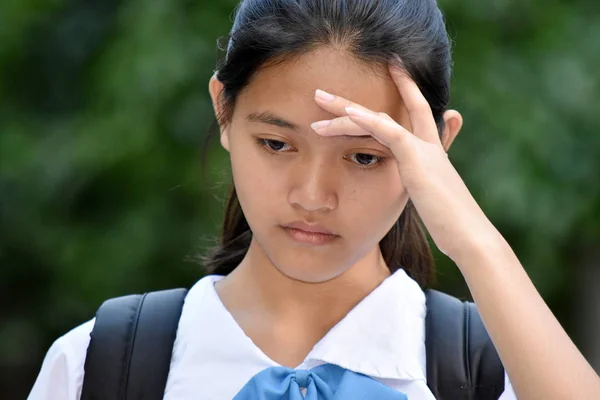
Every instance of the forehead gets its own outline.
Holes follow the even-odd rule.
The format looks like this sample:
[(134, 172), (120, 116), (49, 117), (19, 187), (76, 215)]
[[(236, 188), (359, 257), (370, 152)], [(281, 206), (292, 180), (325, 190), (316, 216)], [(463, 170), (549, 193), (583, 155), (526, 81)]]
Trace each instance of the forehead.
[(316, 120), (332, 118), (332, 115), (318, 107), (314, 100), (315, 89), (320, 89), (342, 97), (378, 112), (384, 112), (394, 117), (401, 114), (402, 104), (400, 95), (385, 66), (367, 66), (360, 63), (345, 51), (327, 48), (320, 48), (311, 52), (271, 66), (264, 67), (257, 72), (247, 87), (240, 95), (236, 104), (236, 112), (247, 114), (252, 112), (275, 111), (301, 125), (308, 125)]

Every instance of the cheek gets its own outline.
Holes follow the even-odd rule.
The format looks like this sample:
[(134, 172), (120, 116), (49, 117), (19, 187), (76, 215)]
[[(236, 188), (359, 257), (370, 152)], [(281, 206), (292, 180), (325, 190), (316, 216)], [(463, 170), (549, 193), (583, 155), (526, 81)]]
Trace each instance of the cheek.
[(359, 235), (363, 235), (380, 239), (384, 236), (398, 219), (406, 205), (408, 198), (406, 191), (401, 183), (397, 170), (391, 169), (390, 170), (359, 185), (354, 186), (348, 199), (347, 207), (344, 211), (347, 220), (354, 225), (353, 230)]
[(245, 213), (267, 212), (270, 204), (281, 195), (285, 182), (285, 174), (273, 173), (274, 169), (272, 163), (271, 156), (250, 143), (241, 144), (233, 142), (230, 148), (230, 153), (233, 177), (238, 197)]

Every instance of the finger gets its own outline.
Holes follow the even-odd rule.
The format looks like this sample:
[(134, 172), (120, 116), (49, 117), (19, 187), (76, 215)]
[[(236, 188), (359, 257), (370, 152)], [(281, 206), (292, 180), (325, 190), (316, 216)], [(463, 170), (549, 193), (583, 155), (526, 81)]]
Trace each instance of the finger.
[(377, 140), (383, 145), (387, 145), (380, 141), (368, 131), (355, 123), (348, 116), (340, 117), (329, 120), (319, 121), (310, 125), (320, 136), (328, 137), (347, 136), (359, 138), (365, 138)]
[(408, 112), (409, 117), (414, 134), (427, 142), (439, 144), (440, 143), (439, 133), (429, 104), (416, 84), (406, 71), (401, 70), (397, 65), (390, 64), (390, 74), (399, 91)]
[(361, 110), (350, 108), (346, 109), (349, 119), (368, 132), (378, 141), (389, 148), (398, 157), (403, 157), (409, 150), (409, 143), (414, 140), (420, 140), (410, 132), (390, 118), (371, 112), (366, 112)]
[(334, 95), (319, 89), (315, 93), (315, 100), (318, 105), (323, 109), (328, 112), (337, 116), (346, 116), (345, 108), (349, 107), (367, 111), (365, 107), (339, 96)]
[(339, 136), (344, 135), (361, 137), (362, 136), (371, 136), (371, 134), (351, 120), (348, 116), (340, 117), (329, 120), (319, 121), (310, 125), (316, 132), (322, 136)]

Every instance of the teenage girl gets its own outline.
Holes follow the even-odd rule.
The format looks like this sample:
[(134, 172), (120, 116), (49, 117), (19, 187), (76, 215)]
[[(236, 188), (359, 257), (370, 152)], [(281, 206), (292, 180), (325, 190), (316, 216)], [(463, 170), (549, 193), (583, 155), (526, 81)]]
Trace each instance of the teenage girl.
[[(292, 399), (304, 397), (311, 399), (434, 399), (426, 384), (424, 332), (425, 298), (423, 291), (433, 276), (432, 257), (417, 214), (441, 251), (453, 260), (462, 273), (507, 372), (504, 399), (600, 399), (600, 379), (574, 345), (541, 298), (513, 251), (482, 211), (446, 155), (463, 124), (460, 113), (449, 108), (451, 49), (442, 14), (433, 0), (243, 0), (237, 11), (226, 56), (208, 85), (220, 128), (220, 143), (229, 152), (234, 184), (227, 206), (220, 245), (206, 260), (210, 274), (195, 284), (187, 296), (177, 334), (164, 399)], [(47, 355), (29, 399), (79, 399), (92, 320), (56, 340)]]

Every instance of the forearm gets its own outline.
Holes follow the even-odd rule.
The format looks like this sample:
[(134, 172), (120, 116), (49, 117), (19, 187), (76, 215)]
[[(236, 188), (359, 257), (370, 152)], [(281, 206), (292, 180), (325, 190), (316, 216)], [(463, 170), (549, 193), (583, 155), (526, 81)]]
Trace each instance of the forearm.
[(573, 343), (538, 293), (513, 251), (499, 233), (494, 229), (487, 240), (482, 240), (455, 260), (466, 280), (487, 329), (495, 345), (514, 387), (516, 395), (520, 400), (539, 399), (549, 400), (556, 399), (600, 399), (600, 379)]

